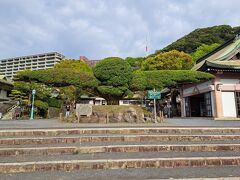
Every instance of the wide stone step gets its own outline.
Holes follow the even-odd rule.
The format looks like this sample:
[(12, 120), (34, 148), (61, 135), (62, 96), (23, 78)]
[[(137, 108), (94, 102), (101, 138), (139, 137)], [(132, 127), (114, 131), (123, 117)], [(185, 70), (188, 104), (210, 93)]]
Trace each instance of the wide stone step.
[(123, 180), (156, 179), (161, 179), (196, 180), (239, 180), (240, 174), (239, 167), (235, 166), (216, 166), (214, 167), (186, 167), (164, 168), (149, 168), (113, 169), (91, 170), (83, 170), (85, 171), (74, 170), (70, 172), (62, 171), (47, 171), (43, 172), (39, 171), (24, 173), (17, 173), (1, 174), (0, 178), (4, 180), (17, 180), (21, 179), (22, 180), (29, 179), (33, 180), (52, 179), (70, 180), (75, 179), (88, 180), (125, 179)]
[(86, 136), (66, 137), (50, 137), (18, 138), (1, 138), (0, 140), (0, 144), (3, 145), (13, 145), (34, 144), (47, 144), (68, 143), (76, 143), (97, 142), (117, 142), (115, 141), (122, 142), (140, 142), (147, 141), (151, 142), (156, 141), (160, 142), (181, 141), (193, 141), (191, 142), (200, 141), (215, 141), (240, 140), (240, 135), (117, 135), (93, 136), (89, 135), (89, 136), (84, 135)]
[(159, 134), (155, 133), (145, 134), (137, 134), (131, 133), (133, 134), (78, 134), (80, 135), (76, 134), (61, 135), (53, 136), (25, 136), (15, 137), (17, 136), (0, 137), (0, 142), (2, 138), (3, 139), (20, 139), (18, 138), (25, 139), (33, 139), (39, 138), (37, 139), (48, 138), (70, 138), (87, 137), (91, 137), (95, 138), (100, 137), (122, 137), (126, 136), (130, 137), (135, 136), (226, 136), (224, 135), (231, 136), (240, 136), (240, 134), (231, 134), (233, 133), (227, 134), (218, 134), (214, 133), (208, 134), (162, 134), (164, 133)]
[(166, 144), (167, 145), (151, 144), (143, 145), (137, 144), (139, 145), (134, 145), (130, 144), (132, 145), (117, 145), (95, 146), (76, 146), (54, 147), (40, 147), (10, 148), (0, 148), (0, 156), (10, 156), (33, 155), (52, 155), (75, 154), (103, 153), (122, 152), (169, 152), (173, 151), (178, 152), (208, 152), (215, 151), (213, 152), (220, 151), (239, 151), (240, 153), (240, 144), (176, 144), (172, 145)]
[(234, 151), (227, 151), (205, 152), (175, 152), (171, 151), (169, 152), (120, 152), (98, 153), (93, 153), (71, 154), (64, 154), (60, 156), (51, 155), (45, 156), (47, 155), (39, 155), (17, 156), (3, 156), (0, 158), (0, 162), (3, 163), (25, 162), (30, 162), (49, 161), (59, 161), (80, 160), (93, 160), (114, 159), (138, 159), (159, 158), (168, 158), (199, 157), (228, 157), (239, 156), (240, 158), (240, 152)]
[(38, 148), (47, 147), (76, 147), (97, 146), (105, 146), (118, 145), (116, 146), (123, 145), (186, 145), (184, 144), (189, 145), (195, 144), (196, 145), (215, 144), (229, 144), (227, 145), (234, 144), (240, 144), (240, 140), (228, 140), (226, 141), (222, 140), (219, 140), (215, 141), (193, 141), (195, 142), (187, 141), (169, 141), (171, 142), (165, 141), (143, 141), (139, 142), (135, 141), (114, 141), (95, 142), (91, 142), (71, 143), (66, 143), (46, 144), (32, 144), (10, 145), (4, 144), (0, 145), (0, 148), (33, 148), (40, 147)]
[(58, 170), (67, 171), (80, 170), (114, 169), (140, 168), (165, 168), (188, 167), (200, 167), (233, 166), (240, 166), (240, 156), (235, 156), (229, 157), (190, 157), (168, 158), (142, 158), (128, 159), (130, 158), (124, 159), (105, 159), (83, 160), (76, 160), (44, 161), (30, 162), (7, 163), (0, 163), (0, 173), (7, 173), (24, 172), (47, 171), (53, 171)]
[(179, 127), (128, 127), (130, 128), (124, 127), (115, 128), (113, 127), (109, 127), (107, 128), (85, 128), (51, 129), (16, 129), (4, 130), (0, 130), (0, 137), (17, 136), (17, 137), (22, 136), (57, 136), (61, 135), (80, 134), (210, 134), (214, 133), (223, 134), (229, 134), (227, 133), (234, 134), (240, 134), (240, 128), (238, 127), (229, 127), (225, 128), (221, 127), (185, 127), (187, 128)]

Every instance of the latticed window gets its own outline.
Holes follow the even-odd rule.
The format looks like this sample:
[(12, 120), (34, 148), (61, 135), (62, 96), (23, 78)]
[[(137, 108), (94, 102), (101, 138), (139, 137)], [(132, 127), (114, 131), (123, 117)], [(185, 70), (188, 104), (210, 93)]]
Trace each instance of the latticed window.
[(240, 92), (236, 92), (236, 104), (237, 112), (237, 116), (240, 117)]
[(211, 117), (212, 115), (212, 108), (211, 97), (211, 93), (209, 92), (207, 93), (205, 93), (204, 96), (205, 106), (206, 110), (206, 114), (204, 114), (208, 117)]
[(185, 107), (186, 117), (191, 117), (191, 112), (190, 101), (190, 97), (185, 97)]

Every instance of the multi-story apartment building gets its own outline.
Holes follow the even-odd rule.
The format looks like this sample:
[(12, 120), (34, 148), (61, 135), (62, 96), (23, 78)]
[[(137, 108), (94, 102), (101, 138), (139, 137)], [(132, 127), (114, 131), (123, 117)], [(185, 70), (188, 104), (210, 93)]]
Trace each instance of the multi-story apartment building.
[(4, 59), (0, 60), (0, 75), (4, 75), (7, 79), (8, 78), (12, 79), (14, 75), (15, 75), (17, 71), (29, 69), (32, 70), (42, 70), (52, 68), (54, 67), (54, 65), (61, 61), (61, 60), (65, 58), (62, 54), (55, 52), (50, 52), (48, 53), (39, 54), (24, 56), (19, 57)]

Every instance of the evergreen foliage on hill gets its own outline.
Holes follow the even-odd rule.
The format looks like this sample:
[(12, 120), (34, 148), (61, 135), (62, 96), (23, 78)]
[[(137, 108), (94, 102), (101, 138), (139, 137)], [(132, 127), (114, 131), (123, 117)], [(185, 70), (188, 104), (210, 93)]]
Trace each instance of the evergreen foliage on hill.
[(197, 48), (203, 44), (210, 45), (215, 43), (220, 44), (221, 44), (235, 36), (236, 34), (240, 32), (240, 26), (236, 27), (232, 27), (228, 25), (218, 25), (220, 26), (216, 26), (204, 28), (200, 28), (193, 31), (187, 35), (179, 39), (161, 50), (157, 50), (156, 53), (160, 51), (165, 51), (176, 50), (185, 52), (190, 54), (196, 51)]

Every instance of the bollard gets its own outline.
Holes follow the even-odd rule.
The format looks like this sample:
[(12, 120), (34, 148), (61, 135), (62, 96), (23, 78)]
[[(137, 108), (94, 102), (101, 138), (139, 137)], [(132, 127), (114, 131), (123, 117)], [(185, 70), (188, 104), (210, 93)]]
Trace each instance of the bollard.
[(59, 113), (59, 119), (62, 120), (62, 113)]
[(80, 122), (80, 117), (81, 117), (79, 113), (75, 113), (77, 114), (77, 119), (79, 124)]
[(161, 111), (162, 121), (163, 123), (164, 121), (164, 115), (163, 111)]
[(109, 116), (107, 111), (106, 118), (106, 124), (108, 124), (109, 120)]
[(164, 118), (163, 111), (159, 111), (159, 116), (160, 122), (161, 124), (164, 120)]

